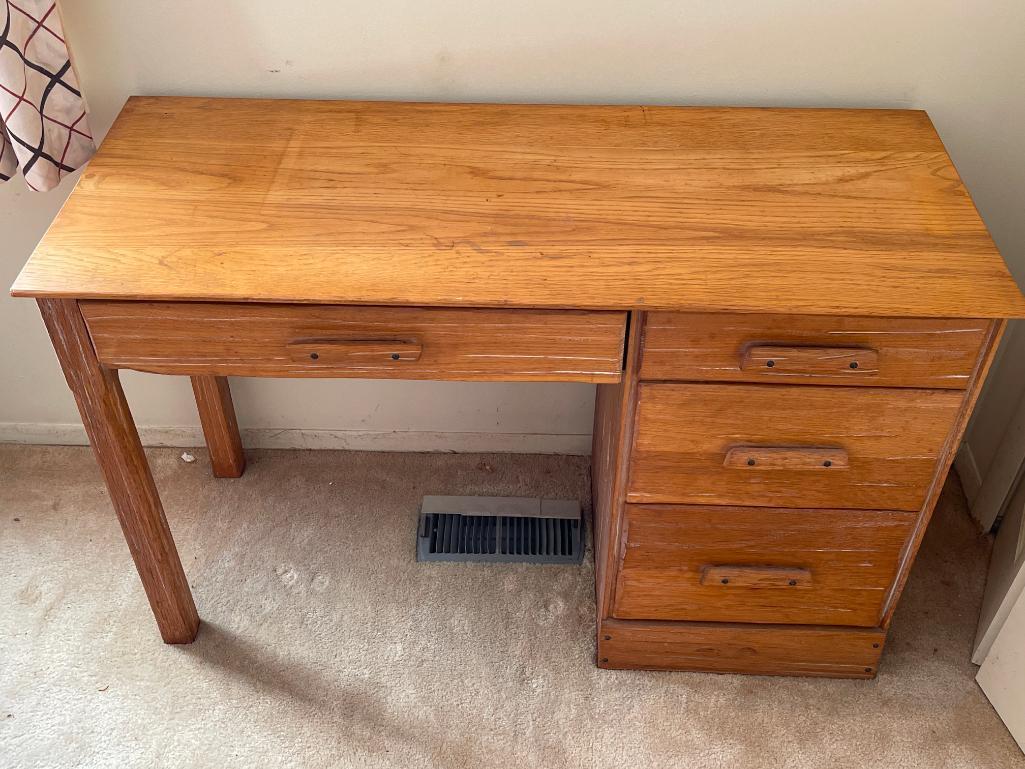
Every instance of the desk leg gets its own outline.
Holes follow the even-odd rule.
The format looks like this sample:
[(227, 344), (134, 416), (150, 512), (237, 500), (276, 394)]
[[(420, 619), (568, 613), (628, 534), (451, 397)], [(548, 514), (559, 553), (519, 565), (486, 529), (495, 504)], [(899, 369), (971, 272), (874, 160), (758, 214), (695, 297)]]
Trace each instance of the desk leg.
[(199, 617), (132, 417), (115, 370), (102, 367), (97, 358), (77, 302), (64, 299), (38, 299), (39, 307), (70, 388), (74, 394), (90, 441), (106, 482), (109, 493), (163, 639), (167, 643), (191, 643), (198, 631)]
[(245, 469), (245, 460), (227, 378), (220, 376), (193, 376), (191, 379), (201, 422), (212, 465), (214, 476), (220, 478), (239, 478)]

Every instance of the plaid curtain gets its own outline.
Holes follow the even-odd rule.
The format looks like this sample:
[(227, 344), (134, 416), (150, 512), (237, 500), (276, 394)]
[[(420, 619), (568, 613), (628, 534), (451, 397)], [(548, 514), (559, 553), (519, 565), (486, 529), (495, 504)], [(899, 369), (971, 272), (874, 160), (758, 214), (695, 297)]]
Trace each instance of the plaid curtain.
[(56, 187), (62, 177), (87, 161), (96, 149), (89, 130), (85, 106), (72, 65), (56, 2), (52, 0), (0, 0), (0, 182), (11, 178), (19, 165), (30, 188), (43, 191)]

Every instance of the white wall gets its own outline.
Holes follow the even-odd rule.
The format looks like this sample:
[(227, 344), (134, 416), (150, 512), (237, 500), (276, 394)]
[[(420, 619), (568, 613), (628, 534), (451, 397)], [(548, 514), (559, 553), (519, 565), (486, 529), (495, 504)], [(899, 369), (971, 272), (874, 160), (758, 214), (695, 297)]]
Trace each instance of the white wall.
[[(929, 109), (1006, 256), (1021, 277), (1025, 276), (1025, 222), (1018, 205), (1025, 187), (1025, 87), (1025, 5), (1019, 0), (718, 0), (528, 0), (499, 4), (484, 0), (378, 0), (372, 3), (319, 0), (283, 4), (280, 0), (63, 0), (65, 22), (96, 129), (104, 132), (127, 95), (134, 93), (447, 100), (614, 102), (671, 104), (912, 107)], [(330, 444), (586, 450), (593, 394), (589, 386), (248, 380), (234, 382), (240, 421), (245, 427), (341, 431), (315, 435), (290, 431), (277, 440)], [(51, 426), (78, 422), (31, 301), (0, 298), (0, 341), (10, 365), (0, 372), (0, 435), (40, 439), (75, 436), (75, 431)], [(0, 186), (0, 284), (8, 286), (71, 187), (39, 196), (14, 183)], [(186, 381), (126, 374), (126, 390), (142, 426), (194, 426), (196, 421)], [(387, 438), (392, 430), (422, 430), (415, 445)], [(143, 434), (187, 441), (194, 431)]]

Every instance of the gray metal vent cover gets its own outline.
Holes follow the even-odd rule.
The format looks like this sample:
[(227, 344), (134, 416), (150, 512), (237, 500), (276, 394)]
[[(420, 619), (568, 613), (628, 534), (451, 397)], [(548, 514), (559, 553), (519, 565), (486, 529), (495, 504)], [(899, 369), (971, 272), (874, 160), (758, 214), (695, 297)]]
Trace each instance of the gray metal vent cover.
[(453, 497), (424, 497), (419, 524), (417, 542), (417, 561), (441, 561), (516, 562), (562, 564), (579, 564), (582, 560), (584, 540), (579, 504), (574, 501), (519, 498)]

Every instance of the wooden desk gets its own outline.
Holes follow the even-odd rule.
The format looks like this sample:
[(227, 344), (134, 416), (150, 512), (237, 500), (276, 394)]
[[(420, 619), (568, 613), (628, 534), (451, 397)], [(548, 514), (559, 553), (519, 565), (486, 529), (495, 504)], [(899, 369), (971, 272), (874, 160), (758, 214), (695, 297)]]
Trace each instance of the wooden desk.
[(585, 381), (599, 383), (592, 469), (600, 666), (873, 677), (889, 622), (1007, 317), (1025, 317), (1025, 304), (925, 113), (909, 111), (730, 109), (420, 104), (167, 98), (132, 98), (11, 292), (36, 298), (83, 418), (164, 641), (187, 644), (196, 635), (199, 619), (117, 374), (120, 368), (191, 376), (216, 475), (239, 476), (245, 466), (226, 376), (312, 376), (429, 379)]

